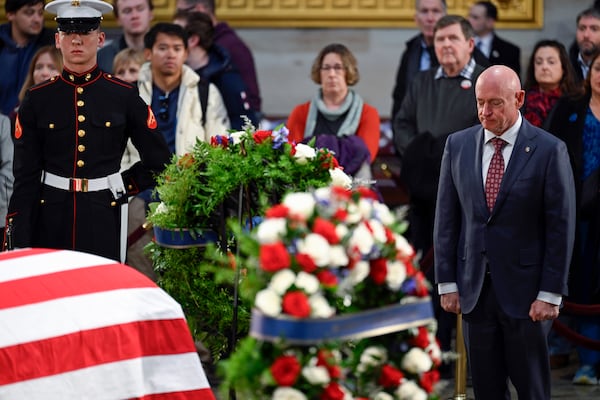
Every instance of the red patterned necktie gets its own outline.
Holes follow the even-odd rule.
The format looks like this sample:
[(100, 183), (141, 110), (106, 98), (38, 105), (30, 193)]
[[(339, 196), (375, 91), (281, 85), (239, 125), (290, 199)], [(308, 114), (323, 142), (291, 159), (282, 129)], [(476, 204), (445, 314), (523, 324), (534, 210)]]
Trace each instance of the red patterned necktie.
[(504, 159), (502, 153), (502, 149), (508, 143), (501, 138), (494, 138), (490, 140), (494, 146), (495, 150), (490, 163), (487, 174), (485, 186), (485, 189), (487, 205), (490, 211), (493, 209), (499, 190), (504, 172)]

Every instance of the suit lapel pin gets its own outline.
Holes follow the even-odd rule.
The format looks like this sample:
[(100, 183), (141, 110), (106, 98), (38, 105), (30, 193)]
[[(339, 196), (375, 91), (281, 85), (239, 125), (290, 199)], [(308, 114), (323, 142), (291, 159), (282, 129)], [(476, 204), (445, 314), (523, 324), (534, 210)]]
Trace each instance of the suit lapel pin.
[(471, 88), (472, 86), (471, 80), (465, 79), (461, 81), (460, 86), (464, 89), (466, 90)]
[(530, 147), (528, 146), (525, 147), (525, 152), (528, 153), (530, 152)]

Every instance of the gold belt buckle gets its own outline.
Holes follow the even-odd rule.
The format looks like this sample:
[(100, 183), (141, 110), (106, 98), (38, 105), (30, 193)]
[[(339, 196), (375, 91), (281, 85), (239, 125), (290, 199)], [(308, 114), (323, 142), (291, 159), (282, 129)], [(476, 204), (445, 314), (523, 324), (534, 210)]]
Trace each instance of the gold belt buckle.
[(86, 178), (70, 178), (70, 181), (69, 190), (73, 192), (88, 192), (88, 179)]

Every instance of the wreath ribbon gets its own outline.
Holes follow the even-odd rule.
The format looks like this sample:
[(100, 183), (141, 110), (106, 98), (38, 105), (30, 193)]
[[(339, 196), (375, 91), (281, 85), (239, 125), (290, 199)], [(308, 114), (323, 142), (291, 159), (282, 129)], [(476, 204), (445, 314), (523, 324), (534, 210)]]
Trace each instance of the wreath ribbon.
[(256, 309), (252, 309), (250, 335), (258, 339), (268, 341), (277, 341), (283, 339), (289, 344), (303, 345), (332, 340), (338, 340), (357, 339), (383, 335), (426, 325), (434, 321), (431, 299), (427, 297), (409, 303), (392, 305), (370, 310), (323, 319), (299, 319), (291, 317), (270, 317)]

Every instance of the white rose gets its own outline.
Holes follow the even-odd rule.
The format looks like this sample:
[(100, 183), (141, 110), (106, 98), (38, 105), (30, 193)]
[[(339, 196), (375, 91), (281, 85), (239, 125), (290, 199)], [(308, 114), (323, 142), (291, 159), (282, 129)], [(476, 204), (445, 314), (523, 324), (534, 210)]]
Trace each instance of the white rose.
[(271, 279), (268, 288), (272, 290), (279, 295), (282, 296), (296, 280), (296, 276), (294, 272), (289, 269), (284, 269), (275, 273)]
[(405, 354), (402, 360), (401, 367), (405, 370), (411, 373), (416, 374), (422, 373), (430, 370), (432, 366), (432, 361), (429, 355), (419, 348), (413, 347)]
[(313, 366), (311, 367), (304, 367), (302, 370), (302, 375), (310, 384), (315, 385), (319, 385), (323, 386), (327, 385), (330, 381), (330, 377), (326, 367), (322, 366)]
[(335, 245), (330, 247), (330, 267), (334, 268), (346, 266), (349, 262), (348, 256), (345, 248), (341, 245)]
[(347, 212), (346, 223), (351, 224), (355, 224), (359, 222), (362, 218), (362, 216), (359, 209), (357, 205), (353, 203), (349, 203), (347, 208)]
[(329, 173), (331, 178), (331, 185), (335, 186), (339, 186), (347, 189), (351, 189), (352, 185), (352, 178), (343, 172), (344, 171), (340, 168), (329, 169)]
[(388, 240), (387, 239), (385, 228), (382, 223), (378, 220), (374, 219), (370, 219), (372, 220), (369, 220), (369, 225), (373, 232), (372, 234), (374, 238), (377, 242), (384, 243)]
[(366, 348), (363, 352), (360, 357), (360, 363), (369, 366), (374, 366), (374, 367), (382, 365), (387, 361), (387, 352), (385, 348), (376, 346), (371, 346)]
[(385, 392), (378, 392), (373, 398), (373, 400), (394, 400), (394, 397), (389, 394)]
[(375, 201), (372, 206), (373, 206), (373, 211), (374, 217), (381, 221), (384, 225), (389, 226), (395, 222), (395, 218), (389, 209), (386, 204)]
[(304, 290), (308, 294), (314, 294), (318, 290), (320, 286), (320, 282), (314, 275), (301, 271), (297, 275), (294, 283), (296, 287)]
[(395, 241), (395, 247), (399, 254), (401, 258), (406, 258), (410, 257), (414, 255), (414, 250), (407, 240), (401, 235), (396, 234), (394, 235)]
[(237, 144), (241, 143), (242, 136), (243, 137), (246, 133), (243, 131), (236, 131), (238, 132), (233, 132), (229, 134), (231, 141), (232, 139), (233, 144)]
[(300, 192), (298, 193), (291, 193), (285, 196), (283, 203), (289, 210), (290, 215), (303, 220), (306, 220), (313, 214), (315, 205), (315, 200), (312, 194), (304, 192)]
[(357, 249), (363, 255), (368, 255), (372, 251), (374, 244), (374, 240), (373, 236), (369, 230), (364, 223), (361, 223), (353, 230), (350, 238), (348, 244), (350, 249)]
[(403, 262), (393, 261), (387, 263), (387, 270), (386, 281), (387, 285), (391, 290), (395, 291), (399, 290), (402, 284), (406, 278), (406, 268)]
[(262, 312), (266, 315), (270, 316), (275, 317), (281, 314), (282, 309), (281, 304), (281, 297), (273, 290), (268, 288), (262, 290), (258, 292), (255, 298), (255, 306)]
[(308, 400), (306, 396), (300, 391), (290, 387), (278, 387), (273, 393), (272, 400)]
[(417, 385), (414, 381), (410, 380), (404, 380), (398, 388), (395, 393), (399, 400), (427, 400), (428, 396), (426, 392)]
[(286, 231), (286, 226), (287, 220), (284, 218), (268, 218), (259, 224), (257, 231), (257, 238), (260, 244), (270, 244), (274, 243), (278, 241), (285, 235)]
[(371, 218), (372, 211), (373, 209), (372, 205), (372, 201), (371, 199), (361, 198), (358, 203), (358, 207), (359, 211), (363, 218), (363, 219), (367, 219), (367, 220)]
[(318, 318), (329, 318), (335, 314), (335, 308), (331, 307), (325, 297), (320, 294), (315, 294), (309, 297), (309, 302), (311, 309), (311, 317)]
[(335, 230), (336, 233), (338, 238), (341, 240), (343, 240), (348, 233), (349, 232), (348, 228), (345, 224), (339, 223), (341, 224), (336, 225)]
[(349, 276), (353, 286), (357, 285), (365, 279), (369, 275), (370, 271), (370, 266), (368, 262), (361, 260), (354, 264), (353, 268), (350, 272)]
[(314, 192), (314, 196), (316, 200), (318, 203), (329, 204), (331, 200), (331, 188), (329, 187), (323, 187), (316, 189)]
[(304, 239), (299, 241), (297, 246), (298, 252), (308, 254), (313, 260), (317, 266), (322, 267), (329, 265), (330, 256), (329, 254), (330, 250), (330, 246), (326, 239), (322, 236), (314, 233), (309, 233)]
[(297, 163), (302, 164), (306, 164), (310, 160), (314, 159), (316, 156), (316, 152), (314, 148), (305, 144), (300, 143), (296, 145), (295, 150), (294, 158), (295, 158)]

